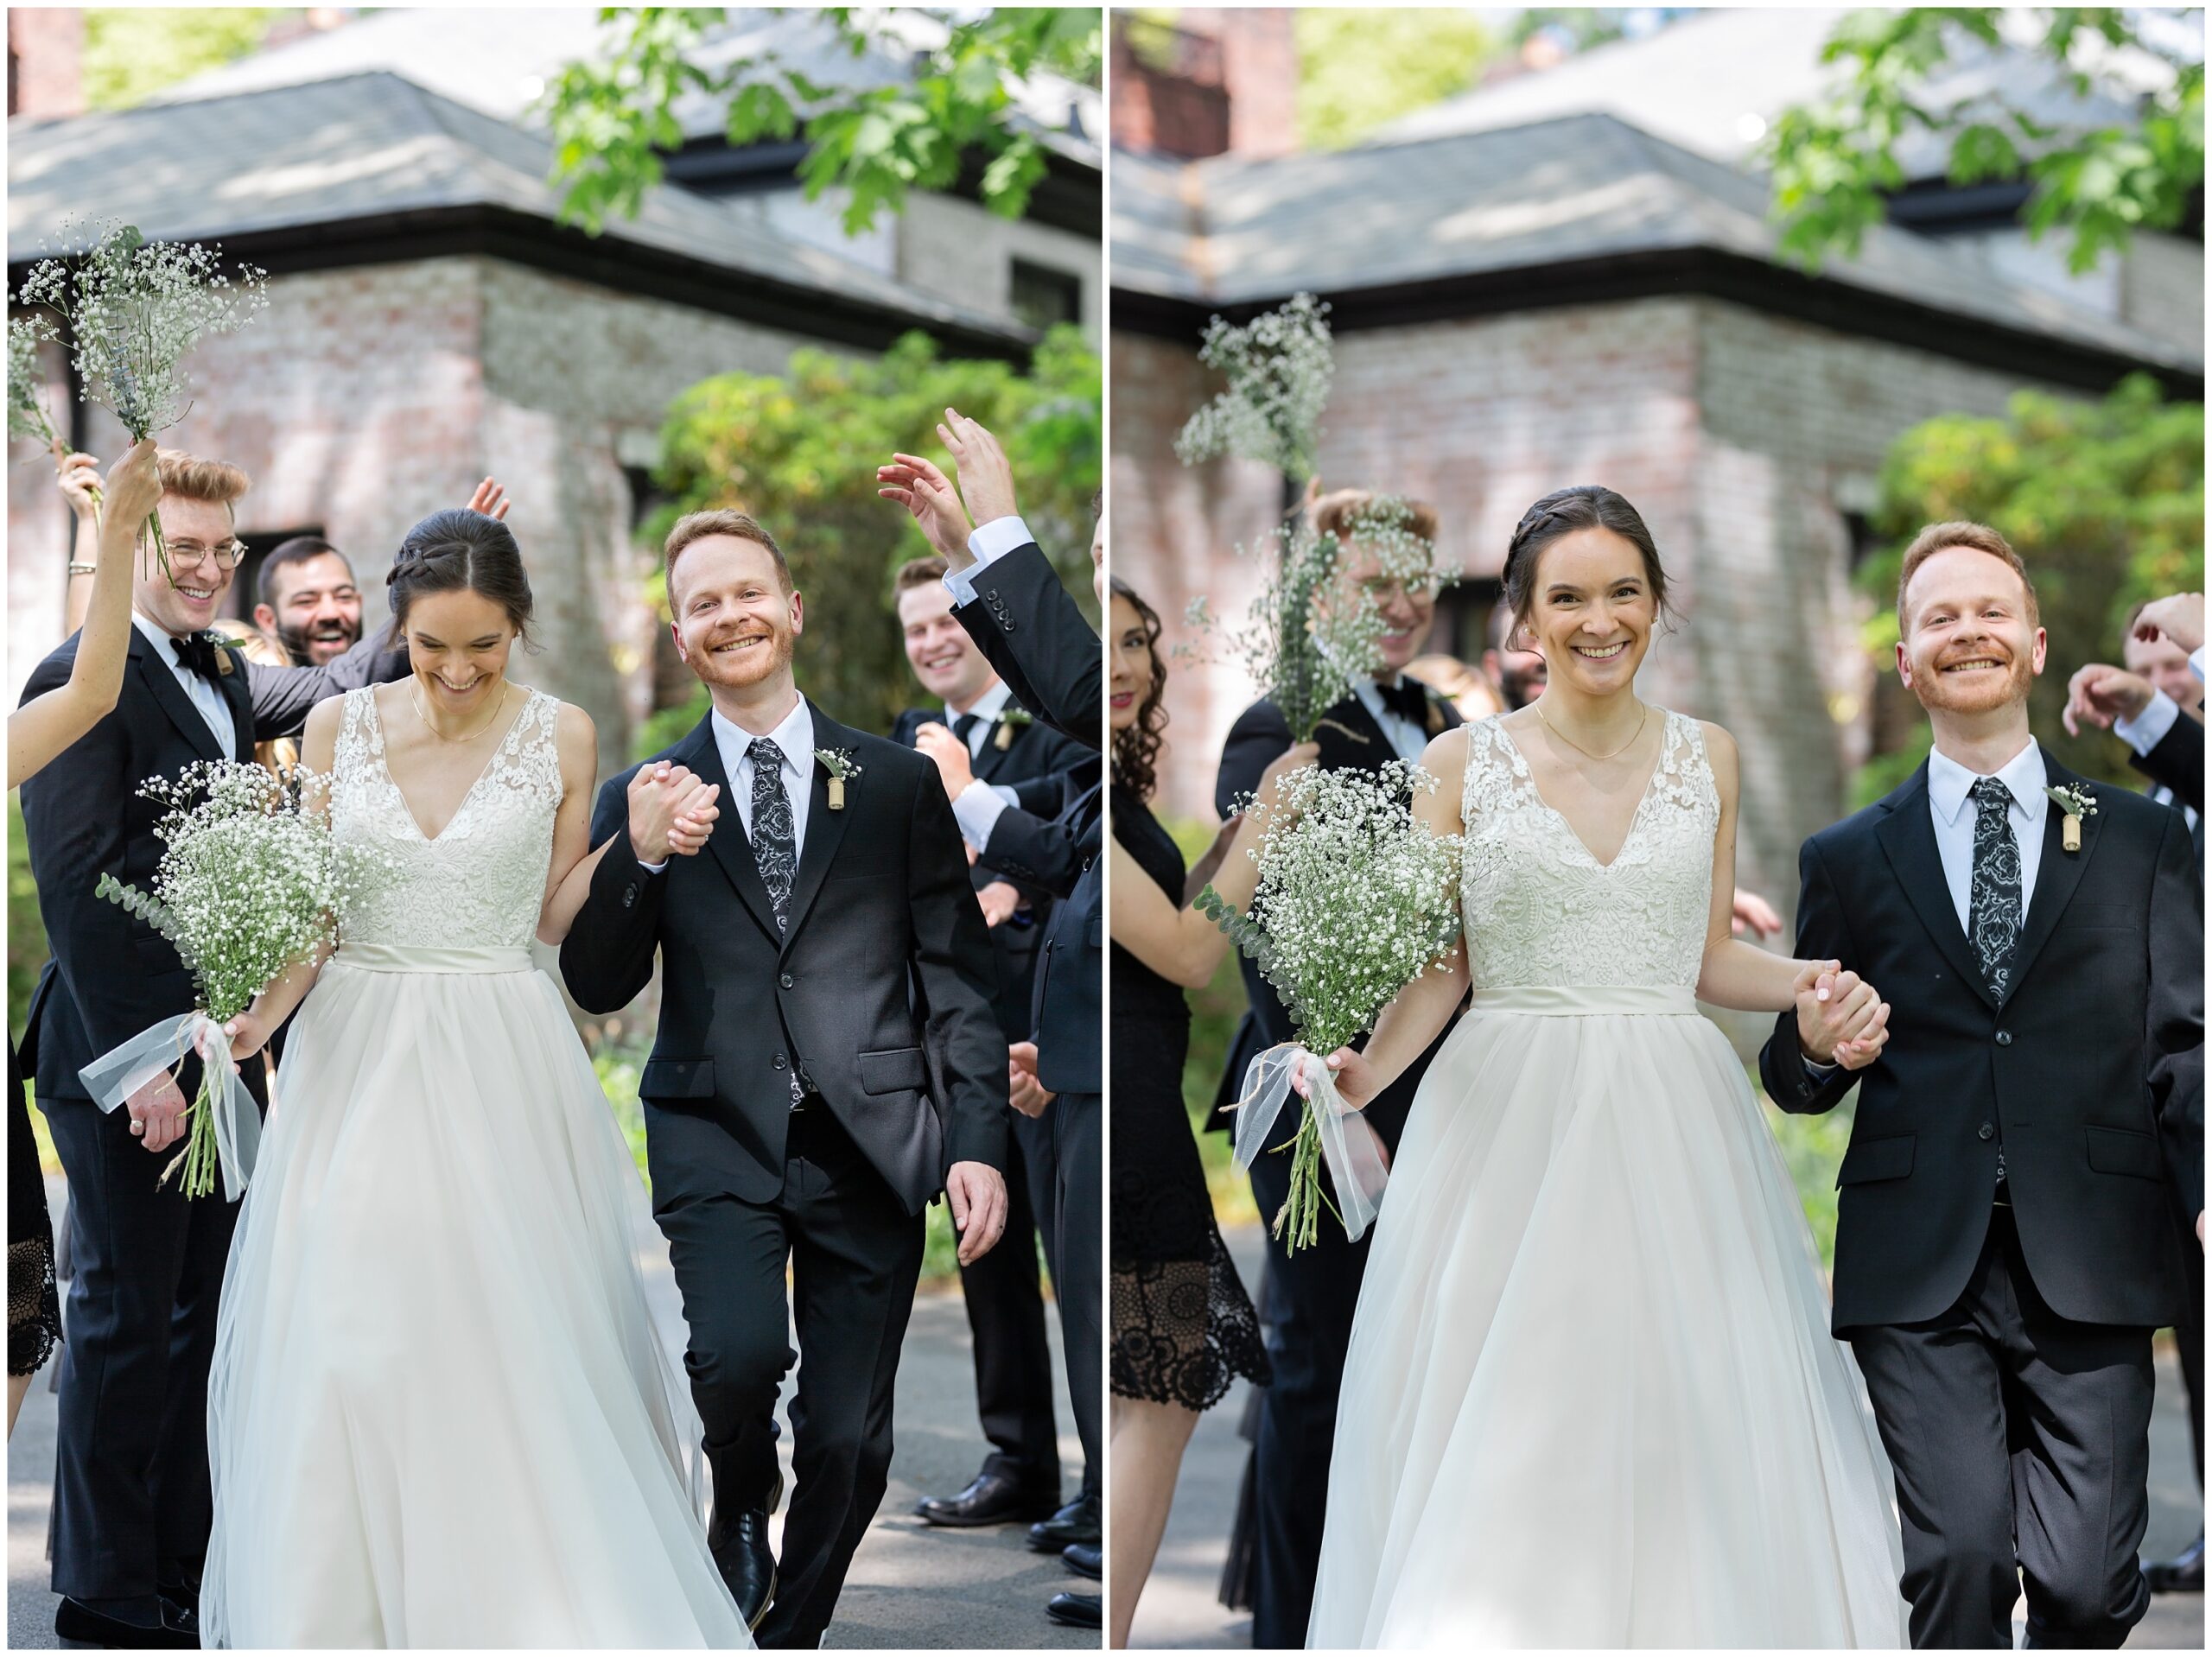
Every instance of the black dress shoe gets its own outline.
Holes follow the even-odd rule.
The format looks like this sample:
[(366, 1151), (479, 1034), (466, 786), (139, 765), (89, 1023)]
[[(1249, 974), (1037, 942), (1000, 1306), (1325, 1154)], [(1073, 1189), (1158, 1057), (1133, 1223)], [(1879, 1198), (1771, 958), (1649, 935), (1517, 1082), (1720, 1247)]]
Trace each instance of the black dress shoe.
[(191, 1593), (188, 1603), (174, 1599), (165, 1591), (161, 1597), (163, 1627), (173, 1634), (188, 1635), (195, 1648), (200, 1645), (200, 1627), (196, 1593)]
[(189, 1630), (168, 1626), (167, 1607), (162, 1611), (163, 1622), (155, 1625), (143, 1625), (105, 1613), (65, 1596), (57, 1604), (54, 1630), (60, 1639), (72, 1642), (116, 1648), (198, 1648), (200, 1643), (195, 1615)]
[(768, 1512), (764, 1509), (739, 1509), (725, 1522), (718, 1513), (709, 1532), (709, 1549), (749, 1630), (757, 1628), (768, 1609), (777, 1588), (777, 1564), (768, 1545)]
[(1058, 1554), (1068, 1546), (1077, 1545), (1095, 1548), (1102, 1545), (1100, 1504), (1096, 1496), (1085, 1496), (1062, 1508), (1050, 1518), (1030, 1527), (1027, 1535), (1031, 1550)]
[(2152, 1593), (2203, 1592), (2205, 1583), (2205, 1536), (2201, 1530), (2197, 1538), (2177, 1557), (2169, 1560), (2145, 1564), (2142, 1568), (2148, 1587)]
[(1027, 1488), (1012, 1475), (986, 1469), (959, 1494), (950, 1497), (925, 1497), (916, 1505), (915, 1513), (930, 1524), (950, 1527), (971, 1527), (1012, 1522), (1039, 1521), (1053, 1515), (1059, 1507), (1058, 1490)]
[(1103, 1626), (1103, 1597), (1096, 1594), (1060, 1593), (1053, 1597), (1047, 1605), (1046, 1615), (1051, 1621), (1063, 1625), (1096, 1629)]
[(1103, 1569), (1103, 1552), (1099, 1547), (1072, 1545), (1063, 1550), (1062, 1558), (1067, 1567), (1077, 1574), (1096, 1580), (1101, 1579)]

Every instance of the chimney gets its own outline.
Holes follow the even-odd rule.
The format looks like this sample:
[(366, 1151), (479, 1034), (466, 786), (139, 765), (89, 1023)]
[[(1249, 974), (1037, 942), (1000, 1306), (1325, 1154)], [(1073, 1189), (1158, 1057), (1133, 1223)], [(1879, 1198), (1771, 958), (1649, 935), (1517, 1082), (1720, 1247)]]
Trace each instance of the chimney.
[(1285, 9), (1190, 9), (1179, 14), (1185, 26), (1212, 35), (1220, 43), (1224, 79), (1230, 100), (1230, 149), (1241, 156), (1261, 158), (1294, 153), (1300, 148), (1297, 108), (1299, 67), (1292, 10)]
[(85, 15), (81, 10), (10, 7), (7, 12), (8, 76), (8, 117), (52, 118), (78, 115), (85, 110), (80, 70)]
[(1117, 11), (1112, 16), (1109, 129), (1113, 143), (1126, 149), (1192, 160), (1220, 154), (1229, 147), (1230, 126), (1230, 98), (1223, 82), (1221, 51), (1217, 41), (1139, 16)]

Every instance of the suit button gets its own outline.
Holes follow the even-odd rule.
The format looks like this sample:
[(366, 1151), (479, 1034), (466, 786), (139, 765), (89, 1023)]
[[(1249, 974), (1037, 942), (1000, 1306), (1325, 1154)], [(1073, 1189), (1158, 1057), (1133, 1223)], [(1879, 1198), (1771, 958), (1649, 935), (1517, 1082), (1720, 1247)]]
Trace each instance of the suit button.
[(1999, 1031), (1995, 1038), (1997, 1044), (2003, 1046), (2009, 1046), (2013, 1040), (2011, 1032), (2005, 1031)]
[(1014, 623), (1010, 618), (1002, 618), (1001, 624), (1002, 632), (1010, 634), (1015, 631)]
[(1978, 1129), (1978, 1138), (1985, 1142), (1994, 1138), (1995, 1130), (1993, 1124), (1985, 1121)]
[(626, 909), (633, 907), (637, 894), (637, 887), (633, 885), (626, 887), (622, 899), (622, 906)]
[(783, 1053), (779, 1051), (774, 1057), (772, 1062), (772, 1068), (780, 1071), (786, 1068), (786, 1056)]
[(784, 974), (779, 976), (779, 986), (787, 991), (794, 987), (794, 978), (790, 974)]

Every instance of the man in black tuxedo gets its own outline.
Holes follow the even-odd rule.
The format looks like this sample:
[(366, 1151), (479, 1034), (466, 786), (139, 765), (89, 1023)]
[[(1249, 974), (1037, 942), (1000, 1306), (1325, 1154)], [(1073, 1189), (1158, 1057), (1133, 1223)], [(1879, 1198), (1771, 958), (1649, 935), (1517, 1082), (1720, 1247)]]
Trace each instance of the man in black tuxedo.
[[(1348, 1241), (1340, 1228), (1323, 1225), (1316, 1245), (1291, 1254), (1270, 1235), (1262, 1300), (1274, 1379), (1257, 1400), (1257, 1430), (1236, 1533), (1252, 1546), (1253, 1643), (1255, 1648), (1296, 1648), (1305, 1642), (1322, 1536), (1338, 1393), (1369, 1241)], [(1417, 760), (1432, 738), (1464, 723), (1451, 703), (1402, 671), (1422, 649), (1433, 619), (1434, 592), (1391, 582), (1370, 554), (1356, 549), (1343, 578), (1373, 593), (1384, 617), (1381, 673), (1329, 709), (1315, 736), (1322, 768), (1376, 771), (1395, 759)], [(1292, 746), (1292, 733), (1279, 708), (1264, 699), (1239, 715), (1226, 740), (1217, 776), (1215, 809), (1226, 820), (1257, 790), (1265, 767)], [(1240, 961), (1249, 1006), (1236, 1031), (1217, 1102), (1226, 1108), (1240, 1098), (1245, 1070), (1260, 1051), (1295, 1037), (1294, 1022), (1249, 958)], [(1394, 1154), (1410, 1105), (1439, 1041), (1363, 1113)], [(1263, 1217), (1271, 1218), (1288, 1196), (1290, 1157), (1278, 1152), (1256, 1159), (1250, 1171), (1255, 1200)], [(1344, 536), (1373, 498), (1365, 491), (1344, 490), (1322, 497), (1309, 508), (1319, 532)], [(1432, 510), (1415, 505), (1411, 529), (1432, 541), (1438, 527)], [(1214, 1121), (1225, 1131), (1234, 1117), (1217, 1110)]]
[[(2181, 1273), (2161, 1175), (2170, 1171), (2194, 1217), (2202, 1204), (2202, 898), (2182, 818), (2130, 792), (2084, 784), (2032, 740), (2025, 702), (2046, 649), (2027, 575), (2004, 539), (1982, 525), (1948, 523), (1925, 529), (1905, 554), (1899, 589), (1899, 676), (1929, 712), (1935, 752), (1903, 787), (1805, 843), (1797, 949), (1853, 969), (1825, 1006), (1808, 996), (1780, 1019), (1761, 1059), (1767, 1092), (1785, 1110), (1816, 1114), (1839, 1103), (1853, 1078), (1826, 1065), (1861, 978), (1888, 999), (1891, 1041), (1863, 1072), (1851, 1142), (1839, 1174), (1833, 1327), (1853, 1345), (1895, 1472), (1916, 1647), (2009, 1647), (2011, 1607), (2024, 1585), (2031, 1644), (2117, 1647), (2149, 1601), (2135, 1553), (2145, 1527), (2152, 1330), (2179, 1312)], [(2096, 807), (2072, 818), (2049, 786)]]
[[(991, 1452), (976, 1476), (957, 1495), (924, 1497), (915, 1511), (932, 1525), (968, 1527), (1046, 1519), (1061, 1506), (1059, 1458), (1031, 1191), (1053, 1184), (1049, 1127), (1009, 1108), (1007, 1122), (1017, 1152), (1007, 1165), (1008, 1214), (1006, 1241), (961, 1273), (971, 1335), (979, 1416)], [(891, 739), (938, 758), (957, 819), (971, 789), (1019, 804), (1022, 783), (1057, 810), (1061, 776), (1083, 752), (1065, 735), (1029, 718), (953, 616), (942, 556), (912, 560), (894, 576), (894, 601), (906, 654), (918, 682), (944, 703), (943, 712), (909, 708), (895, 722)], [(992, 1009), (1009, 1044), (1028, 1041), (1038, 944), (1052, 902), (1042, 887), (1027, 892), (979, 861), (971, 876), (990, 933), (997, 975)]]
[[(159, 512), (173, 575), (143, 556), (135, 584), (130, 657), (116, 709), (21, 789), (30, 861), (52, 954), (29, 1007), (25, 1057), (69, 1181), (71, 1278), (61, 1365), (53, 1545), (57, 1633), (72, 1641), (127, 1647), (197, 1646), (196, 1595), (212, 1516), (205, 1421), (219, 1292), (237, 1208), (216, 1195), (193, 1201), (158, 1180), (183, 1132), (185, 1101), (198, 1088), (197, 1059), (150, 1082), (115, 1114), (103, 1113), (86, 1095), (79, 1070), (155, 1024), (194, 1006), (194, 982), (174, 949), (152, 926), (94, 894), (102, 873), (149, 890), (164, 847), (154, 833), (164, 809), (138, 796), (141, 785), (201, 761), (252, 760), (254, 742), (296, 732), (316, 700), (405, 672), (404, 659), (365, 644), (324, 666), (289, 670), (255, 667), (210, 631), (238, 563), (233, 504), (250, 486), (238, 467), (162, 450)], [(32, 671), (25, 702), (67, 680), (78, 643), (73, 635)], [(258, 1098), (264, 1088), (257, 1064), (245, 1078)]]
[[(1038, 1114), (1051, 1133), (1054, 1189), (1033, 1192), (1048, 1233), (1072, 1409), (1086, 1463), (1079, 1497), (1029, 1531), (1031, 1547), (1061, 1553), (1071, 1567), (1097, 1575), (1103, 1531), (1099, 1453), (1103, 1368), (1102, 993), (1103, 788), (1096, 755), (1103, 751), (1102, 645), (1018, 514), (1010, 467), (1000, 446), (986, 429), (949, 409), (938, 430), (958, 464), (959, 490), (926, 459), (900, 454), (879, 471), (880, 492), (906, 508), (947, 563), (956, 616), (1025, 710), (1092, 752), (1064, 778), (1064, 803), (1052, 821), (981, 798), (963, 826), (982, 865), (1058, 894), (1041, 944), (1033, 1006), (1033, 1070), (1018, 1106)], [(1095, 1628), (1103, 1619), (1100, 1597), (1065, 1592), (1046, 1608), (1053, 1621)], [(1103, 582), (1103, 521), (1092, 543), (1095, 591)]]
[[(641, 1082), (652, 1193), (690, 1327), (686, 1361), (715, 1491), (709, 1546), (763, 1647), (815, 1647), (829, 1624), (850, 1560), (884, 1494), (892, 1452), (893, 1385), (925, 1248), (924, 1208), (940, 1190), (949, 1196), (965, 1266), (996, 1243), (1006, 1212), (1006, 1043), (991, 1016), (992, 958), (956, 828), (934, 767), (914, 752), (839, 725), (798, 692), (791, 666), (804, 605), (769, 531), (743, 514), (721, 510), (684, 517), (666, 541), (668, 587), (678, 651), (711, 692), (713, 709), (686, 738), (645, 765), (729, 799), (703, 854), (676, 858), (630, 809), (634, 767), (602, 787), (591, 839), (609, 846), (561, 955), (564, 980), (584, 1008), (610, 1013), (634, 999), (664, 961), (659, 1031)], [(796, 1483), (779, 1570), (767, 1546), (767, 1519), (780, 1495), (773, 1410), (791, 1352), (783, 1286), (788, 1261), (804, 1364), (792, 1409)]]

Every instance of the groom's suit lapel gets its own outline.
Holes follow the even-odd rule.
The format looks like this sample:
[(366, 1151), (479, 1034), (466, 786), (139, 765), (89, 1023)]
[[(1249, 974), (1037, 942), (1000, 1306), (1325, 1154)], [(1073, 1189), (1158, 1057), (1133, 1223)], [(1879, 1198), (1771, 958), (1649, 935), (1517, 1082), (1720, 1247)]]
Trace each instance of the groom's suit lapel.
[(152, 697), (173, 725), (201, 758), (210, 762), (235, 758), (218, 739), (205, 717), (164, 663), (156, 659), (155, 644), (134, 625), (131, 630), (129, 657)]
[[(827, 771), (818, 758), (809, 755), (810, 802), (805, 841), (801, 849), (788, 911), (788, 924), (785, 933), (785, 948), (796, 937), (819, 891), (842, 841), (857, 790), (868, 786), (865, 776), (857, 775), (846, 784), (846, 809), (833, 811), (829, 806)], [(817, 749), (851, 752), (858, 734), (831, 720), (809, 699)]]
[(1925, 762), (1911, 778), (1887, 799), (1888, 813), (1875, 831), (1900, 885), (1927, 930), (1963, 982), (1987, 1004), (1995, 1006), (1957, 917), (1934, 833)]
[[(2021, 984), (2066, 910), (2097, 848), (2100, 816), (2083, 817), (2081, 850), (2070, 854), (2063, 849), (2062, 839), (2065, 813), (2054, 801), (2045, 813), (2044, 845), (2033, 896), (2014, 955), (2012, 982)], [(2063, 767), (2046, 749), (2043, 751), (2049, 784), (2086, 789), (2084, 779)]]
[(769, 938), (779, 937), (772, 902), (760, 875), (722, 761), (709, 715), (702, 719), (690, 737), (670, 757), (704, 781), (720, 787), (723, 810), (707, 841), (709, 851)]

